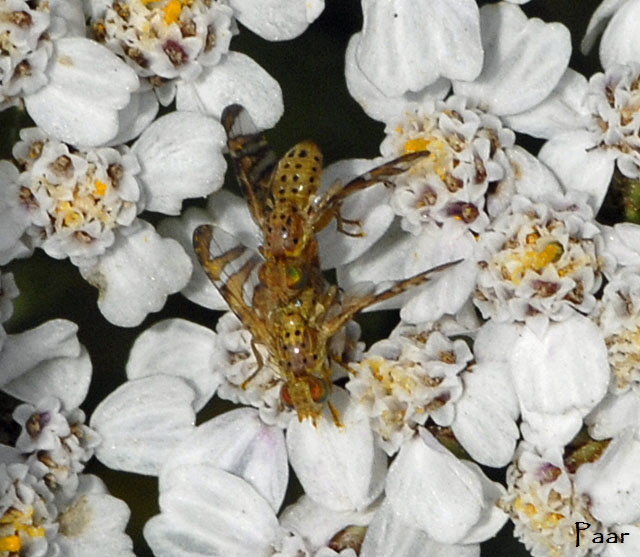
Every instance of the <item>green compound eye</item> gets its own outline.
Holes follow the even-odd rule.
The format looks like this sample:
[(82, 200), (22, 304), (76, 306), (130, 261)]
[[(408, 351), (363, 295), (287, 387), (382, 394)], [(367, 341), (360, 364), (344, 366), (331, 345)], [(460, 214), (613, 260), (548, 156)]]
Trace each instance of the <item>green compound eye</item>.
[(287, 281), (287, 287), (292, 288), (300, 287), (303, 280), (304, 276), (300, 269), (297, 267), (287, 267), (286, 273)]

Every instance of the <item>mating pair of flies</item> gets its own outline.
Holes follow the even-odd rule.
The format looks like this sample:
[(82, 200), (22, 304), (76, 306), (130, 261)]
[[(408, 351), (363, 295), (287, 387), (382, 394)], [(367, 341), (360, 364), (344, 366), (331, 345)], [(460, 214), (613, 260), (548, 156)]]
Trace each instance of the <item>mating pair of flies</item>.
[[(326, 280), (321, 271), (316, 234), (335, 218), (339, 232), (353, 236), (363, 235), (358, 222), (343, 218), (340, 205), (351, 194), (382, 182), (388, 185), (391, 178), (408, 170), (416, 160), (426, 156), (428, 152), (410, 153), (377, 167), (345, 184), (336, 183), (322, 195), (318, 195), (322, 169), (322, 155), (316, 144), (310, 141), (299, 142), (279, 160), (262, 134), (258, 132), (245, 109), (237, 104), (224, 109), (221, 120), (227, 134), (227, 143), (241, 189), (253, 219), (263, 234), (262, 243), (258, 250), (241, 245), (229, 234), (215, 225), (200, 225), (193, 234), (194, 249), (204, 270), (233, 311), (252, 335), (254, 343), (266, 347), (270, 361), (282, 383), (280, 395), (282, 403), (296, 410), (299, 420), (310, 418), (315, 424), (332, 389), (331, 361), (339, 361), (339, 355), (330, 353), (330, 340), (361, 310), (427, 281), (431, 274), (456, 263), (447, 263), (398, 282), (382, 292), (350, 296), (342, 294), (337, 287)], [(337, 412), (329, 402), (335, 424), (340, 424)], [(259, 370), (263, 363), (254, 345)]]

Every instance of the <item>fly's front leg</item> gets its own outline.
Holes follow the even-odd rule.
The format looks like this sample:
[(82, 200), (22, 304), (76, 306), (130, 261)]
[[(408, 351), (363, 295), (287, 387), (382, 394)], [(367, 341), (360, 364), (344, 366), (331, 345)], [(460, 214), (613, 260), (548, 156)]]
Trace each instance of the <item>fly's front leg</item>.
[(335, 216), (338, 230), (346, 235), (358, 237), (364, 235), (363, 231), (349, 232), (344, 228), (344, 224), (360, 227), (362, 223), (358, 220), (345, 219), (341, 214), (341, 206), (345, 199), (352, 194), (382, 182), (388, 187), (394, 187), (390, 179), (409, 170), (415, 161), (430, 155), (430, 151), (421, 151), (419, 152), (409, 153), (377, 167), (355, 178), (345, 185), (339, 182), (332, 185), (315, 207), (312, 217), (312, 224), (315, 232), (322, 230)]

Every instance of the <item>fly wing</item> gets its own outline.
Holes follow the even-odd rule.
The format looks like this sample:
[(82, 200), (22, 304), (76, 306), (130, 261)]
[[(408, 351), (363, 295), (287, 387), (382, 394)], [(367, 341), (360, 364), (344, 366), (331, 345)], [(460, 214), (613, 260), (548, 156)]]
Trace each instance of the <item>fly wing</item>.
[(248, 203), (253, 219), (262, 229), (267, 209), (267, 201), (270, 197), (272, 177), (273, 172), (278, 162), (276, 154), (270, 147), (265, 137), (257, 128), (246, 109), (240, 105), (234, 104), (225, 108), (221, 117), (221, 122), (227, 133), (227, 145), (234, 164), (239, 184), (243, 194)]
[(193, 247), (203, 269), (228, 304), (230, 308), (250, 331), (257, 342), (263, 342), (268, 336), (264, 317), (257, 314), (252, 304), (253, 296), (256, 286), (259, 282), (258, 271), (263, 262), (261, 255), (255, 250), (242, 245), (233, 235), (214, 225), (200, 225), (193, 233)]

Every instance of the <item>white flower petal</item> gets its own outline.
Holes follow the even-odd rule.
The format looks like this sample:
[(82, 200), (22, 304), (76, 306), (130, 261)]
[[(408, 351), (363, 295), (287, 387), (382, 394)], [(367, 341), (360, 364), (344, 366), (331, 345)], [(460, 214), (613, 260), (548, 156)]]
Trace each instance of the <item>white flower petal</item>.
[(538, 155), (541, 161), (548, 165), (556, 175), (566, 190), (584, 191), (589, 194), (589, 202), (596, 213), (605, 197), (614, 168), (615, 162), (615, 152), (607, 149), (593, 149), (594, 145), (592, 136), (589, 132), (581, 130), (557, 135), (543, 145)]
[(208, 463), (203, 463), (175, 470), (160, 496), (161, 515), (155, 516), (145, 525), (144, 534), (156, 557), (270, 557), (279, 534), (278, 521), (269, 504), (245, 481)]
[(317, 547), (326, 546), (328, 541), (338, 532), (350, 525), (365, 526), (369, 524), (376, 509), (368, 509), (362, 512), (355, 512), (351, 511), (341, 512), (331, 510), (317, 503), (310, 496), (304, 495), (293, 504), (284, 509), (280, 516), (280, 523), (282, 527), (295, 532), (310, 542), (312, 546)]
[(139, 160), (142, 170), (139, 177), (145, 190), (145, 209), (175, 215), (180, 213), (182, 200), (186, 198), (204, 197), (222, 186), (226, 169), (226, 163), (222, 154), (226, 141), (224, 129), (218, 121), (199, 113), (176, 111), (161, 117), (148, 127), (133, 146), (132, 150)]
[(540, 450), (551, 447), (561, 447), (567, 445), (579, 432), (583, 424), (583, 412), (576, 409), (571, 409), (558, 414), (530, 411), (522, 409), (522, 417), (521, 430), (523, 439)]
[(114, 391), (98, 405), (91, 418), (91, 427), (98, 431), (102, 437), (102, 443), (96, 450), (96, 456), (106, 465), (112, 468), (150, 475), (156, 474), (175, 445), (182, 440), (194, 429), (195, 415), (192, 404), (195, 398), (195, 393), (184, 380), (174, 377), (157, 375), (127, 382)]
[(134, 71), (108, 49), (87, 38), (61, 38), (56, 43), (55, 59), (49, 71), (49, 83), (35, 93), (26, 97), (25, 102), (29, 115), (46, 133), (70, 144), (88, 146), (100, 145), (114, 137), (118, 130), (118, 110), (124, 108), (130, 100), (130, 94), (138, 88), (138, 79)]
[(456, 402), (455, 409), (456, 414), (452, 426), (453, 434), (475, 461), (488, 466), (501, 467), (509, 463), (514, 453), (516, 442), (519, 437), (519, 431), (515, 421), (519, 414), (517, 399), (509, 378), (507, 365), (495, 362), (478, 362), (469, 373), (463, 373), (464, 391), (462, 397)]
[(437, 442), (430, 433), (422, 429), (421, 436), (417, 436), (404, 444), (389, 470), (385, 490), (388, 501), (398, 518), (412, 527), (423, 530), (432, 538), (441, 543), (456, 543), (463, 540), (473, 526), (480, 521), (485, 504), (482, 483), (476, 471), (465, 465)]
[(172, 488), (166, 483), (181, 468), (200, 464), (204, 462), (231, 473), (247, 481), (271, 506), (274, 513), (280, 508), (286, 491), (288, 479), (288, 462), (283, 432), (280, 428), (268, 426), (259, 419), (257, 410), (250, 408), (241, 408), (220, 415), (199, 426), (177, 446), (162, 468), (159, 479), (161, 490)]
[(144, 221), (138, 221), (140, 225), (128, 234), (117, 233), (115, 242), (105, 254), (99, 257), (97, 263), (78, 262), (82, 276), (99, 290), (98, 306), (105, 317), (114, 324), (121, 326), (135, 326), (141, 323), (148, 313), (160, 310), (164, 305), (168, 295), (178, 291), (185, 286), (189, 279), (192, 269), (191, 261), (177, 242), (173, 240), (161, 238), (155, 231), (152, 226)]
[(586, 117), (586, 97), (588, 89), (587, 81), (585, 77), (569, 67), (552, 92), (545, 100), (526, 111), (503, 117), (503, 121), (513, 129), (540, 138), (550, 138), (566, 131), (584, 128)]
[(193, 264), (193, 271), (189, 282), (182, 291), (183, 295), (195, 303), (207, 308), (224, 311), (228, 310), (228, 305), (219, 292), (204, 272), (196, 256), (192, 242), (193, 232), (198, 225), (214, 223), (237, 239), (239, 244), (257, 248), (261, 242), (261, 235), (260, 231), (250, 215), (246, 201), (240, 197), (222, 189), (210, 195), (206, 211), (198, 208), (189, 208), (177, 219), (164, 219), (158, 227), (159, 232), (164, 236), (172, 238), (179, 242), (183, 247)]
[(159, 104), (154, 89), (142, 92), (136, 92), (132, 94), (128, 105), (123, 109), (118, 112), (118, 132), (116, 136), (109, 141), (106, 145), (114, 146), (123, 144), (135, 138), (151, 124), (155, 118), (159, 108)]
[(408, 91), (418, 91), (436, 81), (441, 76), (458, 79), (473, 80), (482, 68), (482, 47), (480, 43), (479, 17), (476, 3), (470, 0), (363, 0), (362, 5), (364, 21), (362, 35), (356, 51), (356, 59), (359, 66), (370, 81), (387, 96), (398, 96)]
[(305, 31), (309, 24), (313, 22), (322, 12), (324, 8), (324, 0), (230, 0), (229, 5), (233, 8), (235, 17), (245, 26), (258, 35), (267, 40), (278, 41), (293, 39)]
[(600, 44), (599, 53), (602, 66), (606, 70), (616, 65), (631, 62), (640, 62), (640, 46), (636, 40), (631, 40), (631, 37), (637, 37), (640, 32), (640, 2), (636, 0), (630, 0), (620, 5), (609, 22), (603, 34)]
[(590, 51), (597, 39), (598, 35), (602, 32), (611, 16), (618, 11), (621, 6), (629, 0), (603, 0), (593, 14), (590, 20), (581, 44), (581, 52), (586, 55)]
[(214, 222), (217, 226), (235, 237), (241, 244), (252, 248), (257, 249), (262, 242), (262, 233), (251, 217), (246, 200), (225, 190), (221, 190), (209, 197), (207, 205), (207, 210), (210, 216), (210, 222)]
[(65, 358), (76, 358), (80, 353), (81, 348), (77, 336), (78, 326), (73, 322), (62, 319), (55, 319), (47, 322), (31, 330), (18, 334), (7, 336), (0, 352), (0, 387), (34, 368), (50, 359)]
[[(460, 309), (471, 293), (475, 285), (475, 265), (472, 260), (476, 243), (471, 234), (462, 227), (453, 227), (446, 225), (441, 228), (431, 228), (418, 236), (409, 235), (392, 228), (374, 246), (353, 262), (338, 269), (338, 282), (343, 288), (357, 290), (362, 282), (369, 281), (378, 284), (388, 281), (405, 279), (439, 265), (457, 260), (468, 260), (434, 275), (426, 284), (408, 290), (404, 293), (369, 307), (365, 311), (402, 307), (401, 318), (410, 323), (416, 323), (436, 320), (444, 313), (454, 313)], [(377, 287), (378, 292), (391, 285), (382, 284)]]
[(640, 226), (633, 223), (618, 223), (612, 227), (602, 226), (603, 234), (605, 240), (606, 252), (614, 256), (620, 266), (631, 266), (640, 265)]
[(634, 434), (638, 431), (634, 428), (628, 430), (613, 440), (599, 459), (592, 463), (583, 464), (577, 471), (575, 480), (577, 491), (584, 494), (588, 497), (590, 511), (595, 518), (606, 524), (622, 524), (637, 523), (640, 518), (640, 477), (638, 473), (638, 463), (640, 459), (640, 442)]
[(597, 404), (605, 395), (609, 380), (609, 367), (606, 348), (603, 337), (596, 325), (588, 317), (576, 316), (562, 322), (551, 323), (545, 333), (539, 337), (526, 326), (521, 328), (519, 337), (512, 349), (511, 362), (515, 388), (521, 403), (523, 410), (549, 414), (560, 414), (574, 410), (580, 411), (583, 416)]
[(410, 526), (400, 520), (389, 503), (383, 503), (368, 528), (360, 553), (360, 557), (380, 557), (384, 556), (403, 557), (480, 557), (480, 545), (452, 545), (439, 543), (430, 538), (425, 531)]
[(88, 391), (91, 379), (92, 366), (89, 354), (85, 348), (81, 345), (79, 355), (75, 357), (63, 357), (44, 360), (27, 373), (24, 374), (3, 387), (4, 391), (19, 399), (36, 404), (45, 396), (55, 396), (62, 402), (67, 409), (79, 407), (84, 400)]
[(474, 463), (465, 462), (471, 470), (475, 471), (482, 484), (485, 503), (485, 508), (480, 520), (471, 528), (464, 540), (466, 544), (483, 542), (494, 537), (502, 528), (509, 518), (507, 514), (498, 507), (499, 502), (506, 494), (506, 490), (502, 484), (492, 481), (486, 477), (479, 466)]
[(351, 37), (346, 52), (345, 73), (347, 85), (350, 94), (361, 106), (370, 117), (376, 120), (385, 122), (396, 119), (406, 108), (408, 103), (422, 104), (432, 99), (444, 99), (450, 88), (449, 80), (441, 78), (418, 92), (408, 91), (402, 95), (394, 96), (387, 96), (371, 82), (358, 66), (356, 55), (362, 33), (356, 33)]
[(85, 557), (89, 555), (96, 557), (134, 557), (132, 540), (124, 532), (125, 528), (130, 515), (130, 511), (126, 503), (106, 493), (86, 493), (79, 496), (69, 508), (65, 509), (57, 519), (61, 526), (61, 533), (55, 540), (65, 557)]
[(552, 171), (537, 158), (521, 147), (516, 146), (505, 150), (506, 153), (512, 166), (516, 168), (515, 179), (516, 193), (524, 196), (535, 202), (545, 202), (545, 197), (552, 195), (562, 195), (563, 191), (558, 181)]
[(173, 375), (185, 379), (198, 395), (193, 405), (196, 411), (200, 410), (213, 395), (221, 380), (213, 371), (216, 360), (220, 358), (216, 345), (216, 334), (207, 328), (183, 319), (169, 319), (158, 322), (144, 331), (136, 340), (130, 352), (126, 367), (127, 376), (130, 380), (152, 375)]
[(20, 202), (20, 187), (18, 170), (11, 162), (2, 160), (0, 164), (0, 265), (5, 264), (18, 255), (25, 249), (20, 239), (30, 223), (28, 212)]
[(454, 93), (470, 97), (490, 111), (499, 115), (509, 115), (529, 109), (539, 103), (548, 96), (557, 84), (566, 70), (571, 52), (570, 34), (566, 27), (558, 23), (548, 24), (537, 18), (528, 19), (519, 7), (504, 2), (485, 5), (480, 11), (483, 46), (485, 50), (485, 64), (481, 74), (473, 81), (453, 81)]
[[(460, 258), (464, 259), (454, 267), (433, 274), (433, 276), (424, 287), (419, 287), (413, 295), (411, 290), (407, 291), (405, 302), (402, 298), (398, 299), (403, 303), (400, 314), (402, 320), (408, 323), (415, 323), (433, 322), (439, 319), (445, 314), (453, 315), (459, 311), (468, 299), (473, 289), (476, 275), (476, 265), (471, 259)], [(451, 252), (450, 257), (455, 256)], [(448, 261), (455, 261), (455, 258)]]
[(272, 127), (280, 119), (284, 110), (281, 90), (279, 84), (261, 67), (249, 57), (241, 53), (229, 52), (218, 65), (206, 69), (197, 81), (189, 84), (179, 83), (177, 92), (176, 105), (178, 110), (195, 111), (203, 112), (219, 118), (224, 108), (233, 103), (240, 104), (246, 108), (258, 128), (263, 129)]
[[(341, 415), (343, 427), (337, 427), (327, 415), (314, 426), (311, 420), (298, 421), (294, 419), (289, 425), (286, 438), (290, 462), (306, 493), (317, 502), (330, 509), (338, 511), (359, 510), (371, 503), (382, 492), (384, 476), (386, 471), (386, 457), (383, 451), (376, 446), (366, 413), (357, 405), (351, 403)], [(335, 404), (338, 398), (344, 403), (345, 395), (342, 391), (336, 391), (332, 400)]]
[(625, 429), (635, 427), (640, 423), (640, 397), (634, 390), (630, 390), (620, 395), (608, 394), (589, 416), (585, 417), (585, 422), (589, 427), (589, 432), (592, 437), (596, 439), (604, 439), (613, 437), (622, 433)]

